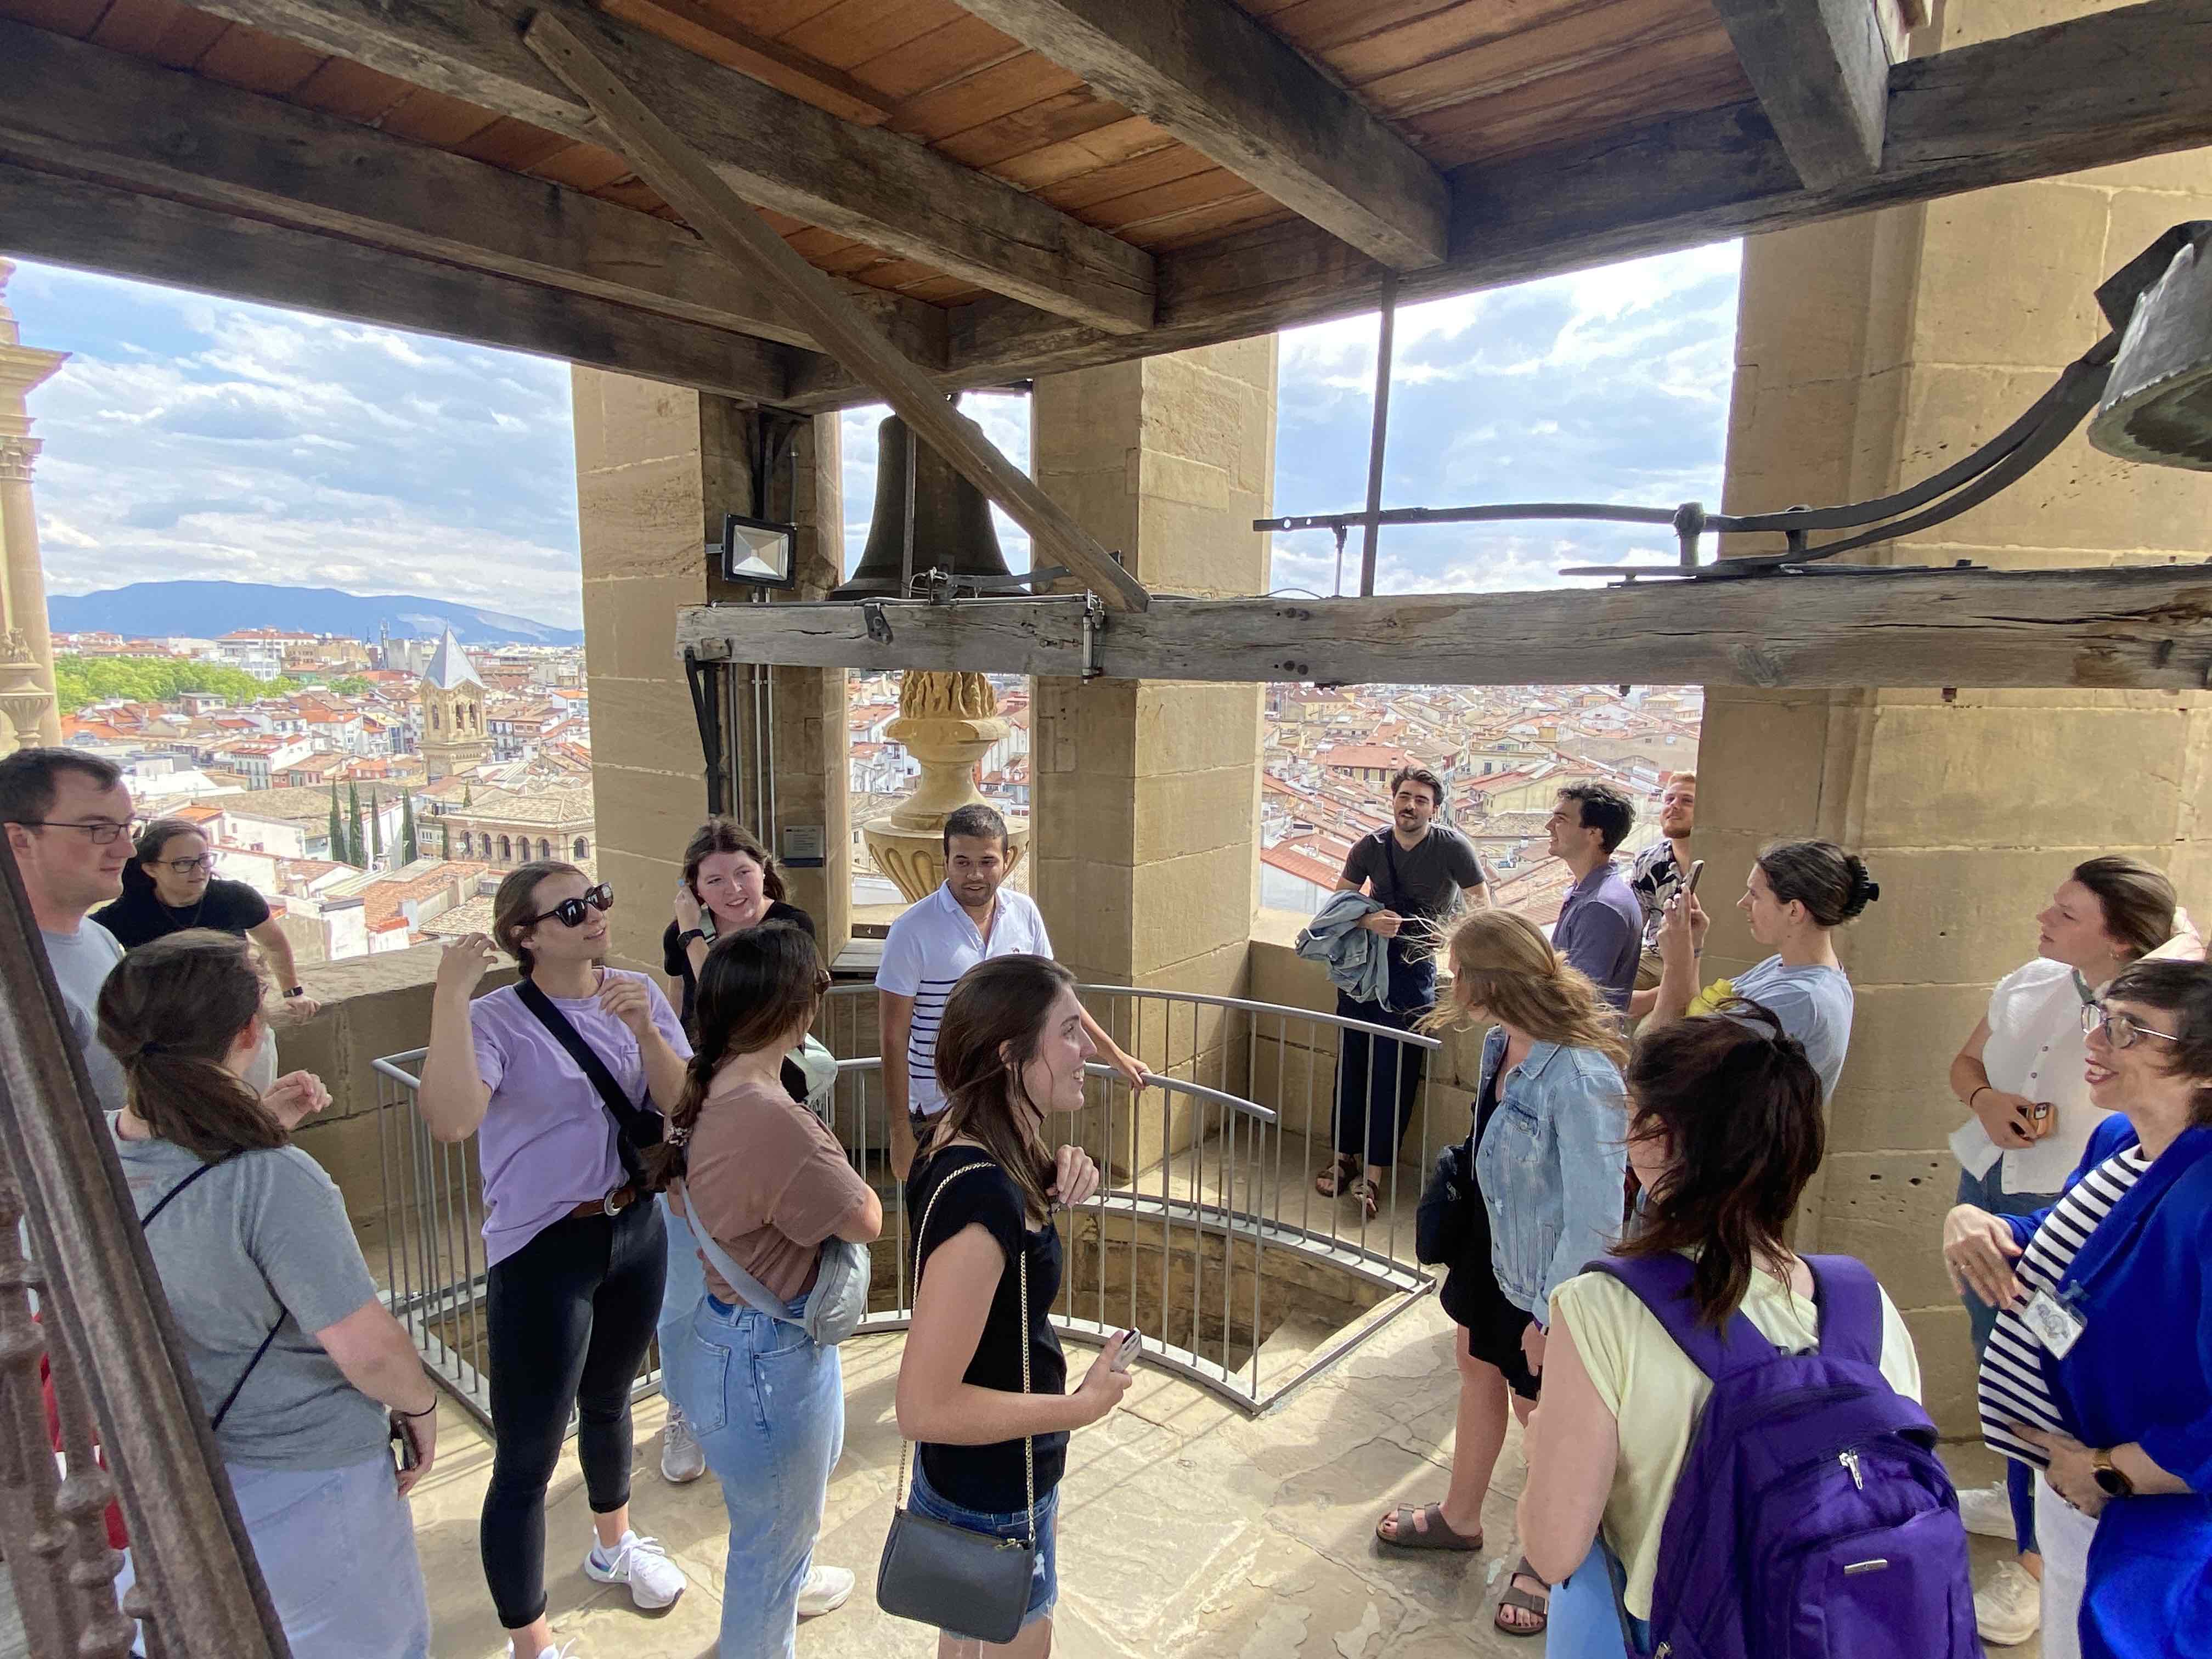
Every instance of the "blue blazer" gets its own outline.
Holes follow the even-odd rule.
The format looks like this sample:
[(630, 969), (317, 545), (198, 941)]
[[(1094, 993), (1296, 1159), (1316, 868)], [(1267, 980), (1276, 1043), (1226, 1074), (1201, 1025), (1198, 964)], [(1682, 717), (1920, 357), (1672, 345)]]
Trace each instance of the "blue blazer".
[[(2137, 1442), (2160, 1467), (2189, 1484), (2190, 1494), (2115, 1499), (2103, 1510), (2092, 1547), (2080, 1627), (2083, 1659), (2212, 1659), (2212, 1128), (2185, 1130), (2095, 1228), (2063, 1275), (2058, 1288), (2086, 1321), (2082, 1334), (2063, 1359), (2042, 1353), (2043, 1373), (2071, 1434), (2093, 1448)], [(2106, 1159), (2138, 1143), (2133, 1126), (2116, 1114), (2099, 1125), (2068, 1188)], [(2005, 1219), (2023, 1247), (2051, 1211)]]

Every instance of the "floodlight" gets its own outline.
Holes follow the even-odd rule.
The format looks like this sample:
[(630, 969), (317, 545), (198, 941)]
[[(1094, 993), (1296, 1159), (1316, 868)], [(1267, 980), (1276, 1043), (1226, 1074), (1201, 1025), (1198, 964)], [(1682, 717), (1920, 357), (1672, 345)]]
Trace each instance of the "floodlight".
[(726, 581), (763, 587), (788, 587), (795, 585), (795, 526), (757, 520), (734, 514), (726, 514), (721, 550), (721, 575)]

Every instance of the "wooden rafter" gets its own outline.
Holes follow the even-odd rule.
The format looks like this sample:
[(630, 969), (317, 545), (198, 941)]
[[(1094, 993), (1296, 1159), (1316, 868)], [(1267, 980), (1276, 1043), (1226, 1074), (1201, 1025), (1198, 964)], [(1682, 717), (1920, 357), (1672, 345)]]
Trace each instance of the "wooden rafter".
[(1692, 684), (1771, 687), (2078, 687), (2201, 690), (2212, 678), (2212, 567), (2203, 564), (2073, 570), (1792, 576), (1700, 585), (1654, 582), (1595, 590), (1325, 599), (1156, 598), (1143, 615), (1108, 618), (1090, 655), (1081, 605), (1054, 599), (993, 600), (953, 606), (885, 605), (890, 641), (872, 639), (858, 605), (829, 604), (693, 609), (678, 613), (678, 647), (744, 662), (882, 670), (919, 668), (1073, 676), (1094, 669), (1115, 678), (1227, 681), (1481, 684)]
[(1868, 178), (1881, 167), (1887, 111), (1889, 56), (1874, 0), (1712, 0), (1769, 121), (1806, 188), (1815, 191)]
[(1044, 560), (1060, 560), (1113, 610), (1142, 611), (1149, 593), (1031, 480), (997, 450), (975, 423), (957, 414), (924, 373), (909, 362), (816, 270), (775, 234), (671, 130), (577, 32), (548, 11), (540, 11), (525, 31), (526, 46), (588, 104), (626, 157), (718, 253), (778, 288), (817, 340), (880, 392), (917, 435), (1031, 535), (1034, 549)]
[(532, 9), (567, 18), (630, 83), (653, 87), (659, 115), (744, 199), (871, 244), (1109, 333), (1137, 333), (1153, 320), (1154, 280), (1152, 256), (1023, 192), (882, 128), (858, 125), (572, 0), (429, 0), (399, 7), (374, 0), (205, 0), (199, 9), (568, 137), (597, 143), (602, 138), (587, 110), (520, 45), (520, 29)]
[(963, 9), (1061, 65), (1345, 242), (1395, 270), (1419, 269), (1441, 263), (1447, 252), (1447, 192), (1443, 179), (1428, 162), (1358, 99), (1230, 0), (959, 0)]

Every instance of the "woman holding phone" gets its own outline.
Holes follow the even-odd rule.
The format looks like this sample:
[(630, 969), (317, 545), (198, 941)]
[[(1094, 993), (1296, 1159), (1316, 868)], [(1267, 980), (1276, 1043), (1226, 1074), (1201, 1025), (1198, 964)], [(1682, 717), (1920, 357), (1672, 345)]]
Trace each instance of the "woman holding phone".
[(1066, 1362), (1048, 1315), (1062, 1279), (1062, 1244), (1052, 1212), (1088, 1200), (1099, 1183), (1097, 1166), (1078, 1146), (1049, 1147), (1047, 1116), (1073, 1114), (1085, 1105), (1085, 1066), (1093, 1053), (1071, 973), (1041, 956), (1012, 955), (982, 961), (963, 976), (948, 998), (936, 1045), (936, 1067), (948, 1101), (918, 1152), (904, 1192), (908, 1217), (915, 1218), (914, 1309), (896, 1387), (896, 1408), (902, 1435), (919, 1443), (908, 1504), (912, 1513), (1000, 1540), (1036, 1542), (1036, 1564), (1024, 1621), (1015, 1640), (1000, 1645), (949, 1630), (939, 1632), (939, 1659), (975, 1659), (984, 1653), (1036, 1659), (1050, 1654), (1057, 1583), (1054, 1520), (1069, 1431), (1099, 1421), (1118, 1404), (1130, 1385), (1124, 1354), (1133, 1338), (1113, 1337), (1075, 1391), (1066, 1391)]

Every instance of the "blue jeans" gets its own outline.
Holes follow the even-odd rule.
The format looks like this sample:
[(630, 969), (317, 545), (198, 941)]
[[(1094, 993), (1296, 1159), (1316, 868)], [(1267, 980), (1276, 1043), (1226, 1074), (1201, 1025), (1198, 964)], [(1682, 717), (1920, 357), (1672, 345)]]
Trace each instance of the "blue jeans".
[[(2023, 1216), (2034, 1213), (2057, 1202), (2057, 1194), (2008, 1193), (2002, 1190), (2002, 1158), (1978, 1179), (1962, 1168), (1957, 1194), (1957, 1203), (1973, 1206), (1994, 1215)], [(2037, 1547), (2033, 1513), (2033, 1471), (2024, 1463), (2006, 1460), (2006, 1485), (2018, 1548), (2023, 1553), (2034, 1552)], [(1968, 1314), (1974, 1350), (1978, 1363), (1992, 1335), (1999, 1310), (1985, 1304), (1970, 1290), (1961, 1294), (1962, 1304)]]
[[(798, 1595), (810, 1570), (811, 1549), (821, 1524), (828, 1479), (842, 1452), (845, 1411), (837, 1349), (817, 1345), (797, 1327), (709, 1295), (702, 1297), (684, 1334), (664, 1354), (665, 1386), (690, 1424), (722, 1487), (729, 1523), (719, 1659), (793, 1659)], [(805, 1306), (803, 1298), (788, 1304), (794, 1316)]]
[[(979, 1512), (956, 1504), (940, 1495), (929, 1485), (917, 1457), (914, 1462), (907, 1506), (913, 1511), (961, 1528), (999, 1539), (1026, 1540), (1030, 1534), (1030, 1512), (1025, 1508), (1007, 1513)], [(1057, 1601), (1056, 1522), (1057, 1487), (1039, 1498), (1034, 1512), (1037, 1552), (1023, 1627), (1052, 1615)], [(960, 1639), (982, 1640), (962, 1632), (948, 1631), (944, 1633)]]
[(665, 1376), (669, 1363), (668, 1356), (676, 1351), (689, 1328), (692, 1316), (706, 1292), (705, 1267), (688, 1221), (672, 1208), (665, 1193), (654, 1200), (663, 1212), (665, 1228), (667, 1269), (656, 1334)]

